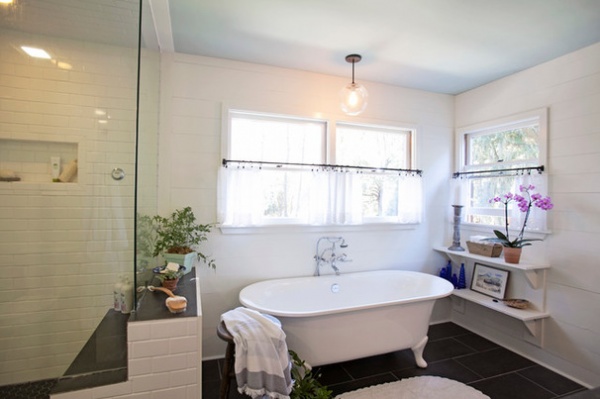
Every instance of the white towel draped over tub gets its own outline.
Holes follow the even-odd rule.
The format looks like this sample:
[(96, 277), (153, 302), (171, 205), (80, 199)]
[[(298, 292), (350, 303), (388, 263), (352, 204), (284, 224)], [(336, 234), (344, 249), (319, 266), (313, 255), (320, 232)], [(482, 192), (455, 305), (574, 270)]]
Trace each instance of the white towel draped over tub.
[(254, 398), (263, 397), (278, 399), (288, 399), (293, 385), (291, 377), (291, 364), (286, 342), (286, 337), (281, 327), (281, 323), (275, 318), (244, 307), (239, 307), (225, 313), (221, 317), (234, 340), (235, 346), (235, 363), (234, 367), (239, 392), (250, 396)]

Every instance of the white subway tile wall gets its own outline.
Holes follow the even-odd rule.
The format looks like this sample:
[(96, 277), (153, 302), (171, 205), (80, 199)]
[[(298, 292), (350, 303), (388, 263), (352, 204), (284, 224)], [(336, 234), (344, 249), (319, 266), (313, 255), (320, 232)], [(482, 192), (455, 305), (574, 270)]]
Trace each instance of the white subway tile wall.
[[(135, 142), (137, 59), (137, 49), (18, 34), (14, 31), (2, 30), (0, 36), (0, 169), (14, 169), (23, 180), (19, 182), (0, 183), (0, 300), (0, 385), (57, 377), (64, 372), (112, 304), (112, 289), (118, 275), (125, 272), (132, 276)], [(63, 166), (73, 159), (78, 158), (78, 174), (74, 183), (51, 183), (50, 156), (60, 156)], [(16, 50), (24, 39), (43, 47), (51, 48), (58, 61), (68, 62), (73, 69), (61, 69), (56, 61), (33, 59)], [(126, 170), (127, 178), (117, 183), (109, 174), (115, 166)]]

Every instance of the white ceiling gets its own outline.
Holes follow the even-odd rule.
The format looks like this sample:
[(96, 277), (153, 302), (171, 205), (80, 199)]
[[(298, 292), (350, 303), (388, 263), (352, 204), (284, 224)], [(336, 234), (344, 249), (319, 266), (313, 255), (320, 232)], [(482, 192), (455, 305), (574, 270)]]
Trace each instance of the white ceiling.
[(366, 80), (441, 93), (456, 94), (552, 59), (600, 41), (600, 0), (149, 0), (161, 51), (169, 51), (230, 59), (350, 77), (351, 67), (345, 60), (346, 54), (357, 53), (364, 57), (356, 67), (356, 81)]

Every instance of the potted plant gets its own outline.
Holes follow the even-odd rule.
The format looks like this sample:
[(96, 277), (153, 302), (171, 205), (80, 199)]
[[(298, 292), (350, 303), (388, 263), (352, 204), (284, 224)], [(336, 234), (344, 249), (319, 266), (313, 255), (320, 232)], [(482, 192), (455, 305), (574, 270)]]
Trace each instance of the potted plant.
[[(487, 240), (497, 242), (503, 245), (504, 249), (504, 255), (506, 263), (519, 263), (522, 247), (532, 245), (531, 241), (542, 241), (539, 239), (524, 239), (523, 236), (531, 210), (532, 206), (545, 210), (549, 210), (553, 208), (550, 196), (542, 197), (540, 193), (531, 194), (530, 191), (534, 190), (535, 186), (531, 185), (525, 186), (521, 185), (518, 190), (525, 195), (508, 193), (501, 197), (497, 196), (489, 200), (490, 203), (502, 203), (504, 207), (505, 225), (506, 234), (498, 230), (494, 230), (495, 237), (485, 239)], [(510, 202), (515, 202), (521, 212), (526, 212), (523, 224), (516, 239), (511, 240), (509, 236), (509, 228), (508, 207)]]
[(300, 358), (296, 352), (289, 350), (292, 361), (291, 375), (293, 380), (295, 381), (290, 397), (292, 399), (328, 399), (332, 398), (332, 391), (318, 381), (320, 375), (314, 376), (311, 369), (305, 364), (305, 361)]
[(184, 273), (181, 269), (175, 270), (165, 269), (164, 271), (159, 273), (155, 274), (156, 278), (160, 281), (162, 286), (172, 291), (176, 289), (178, 281), (182, 277)]
[(185, 266), (185, 273), (190, 271), (195, 258), (204, 262), (211, 268), (215, 269), (216, 265), (213, 259), (201, 253), (198, 249), (200, 243), (207, 240), (207, 236), (210, 232), (212, 228), (211, 224), (199, 224), (190, 206), (185, 208), (176, 210), (168, 217), (163, 217), (158, 215), (153, 217), (157, 237), (154, 248), (153, 256), (158, 256), (160, 253), (167, 262), (173, 262)]

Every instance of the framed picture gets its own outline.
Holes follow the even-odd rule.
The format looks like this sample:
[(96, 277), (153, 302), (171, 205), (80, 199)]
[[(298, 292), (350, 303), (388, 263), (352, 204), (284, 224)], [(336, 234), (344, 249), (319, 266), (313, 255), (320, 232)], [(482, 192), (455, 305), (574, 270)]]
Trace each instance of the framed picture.
[(508, 280), (509, 272), (504, 270), (498, 269), (485, 265), (479, 263), (475, 263), (471, 286), (471, 290), (476, 291), (489, 296), (500, 299), (504, 299), (504, 297)]

